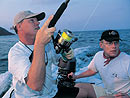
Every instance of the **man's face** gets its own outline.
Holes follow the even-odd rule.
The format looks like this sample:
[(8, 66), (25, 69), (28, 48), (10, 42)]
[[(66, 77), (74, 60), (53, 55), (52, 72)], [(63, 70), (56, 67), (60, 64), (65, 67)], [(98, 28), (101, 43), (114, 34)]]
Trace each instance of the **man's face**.
[(104, 51), (106, 57), (116, 57), (118, 55), (119, 51), (119, 41), (114, 41), (110, 42), (103, 40), (100, 42), (100, 46)]
[(34, 38), (36, 34), (39, 29), (40, 29), (39, 24), (40, 24), (37, 20), (37, 18), (28, 18), (30, 19), (25, 19), (19, 24), (21, 25), (20, 28), (21, 32), (25, 34), (27, 35), (25, 36), (31, 36), (29, 37), (34, 36)]

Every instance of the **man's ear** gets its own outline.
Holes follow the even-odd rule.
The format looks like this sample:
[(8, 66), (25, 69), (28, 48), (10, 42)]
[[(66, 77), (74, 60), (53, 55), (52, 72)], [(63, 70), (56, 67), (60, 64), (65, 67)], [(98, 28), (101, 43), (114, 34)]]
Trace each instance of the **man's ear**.
[(20, 29), (21, 25), (20, 23), (16, 25), (17, 29)]
[(101, 41), (99, 42), (100, 48), (103, 48), (103, 42)]
[(21, 28), (22, 22), (21, 22), (16, 25), (16, 26), (19, 31)]

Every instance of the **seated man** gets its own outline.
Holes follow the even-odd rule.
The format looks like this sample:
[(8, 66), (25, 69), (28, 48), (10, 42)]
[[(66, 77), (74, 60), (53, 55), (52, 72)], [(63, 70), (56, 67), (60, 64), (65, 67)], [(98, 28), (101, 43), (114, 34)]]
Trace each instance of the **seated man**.
[[(129, 55), (125, 53), (120, 51), (119, 46), (119, 40), (121, 40), (119, 34), (116, 30), (107, 30), (103, 32), (101, 37), (100, 40), (100, 46), (103, 50), (104, 51), (99, 51), (94, 57), (88, 66), (88, 70), (78, 75), (74, 75), (74, 73), (71, 73), (67, 76), (70, 76), (71, 75), (73, 79), (77, 79), (94, 75), (97, 73), (99, 73), (101, 77), (104, 84), (105, 88), (97, 87), (99, 86), (84, 83), (84, 84), (82, 83), (75, 85), (77, 87), (84, 88), (84, 90), (89, 98), (91, 94), (92, 97), (90, 98), (95, 98), (94, 96), (96, 96), (98, 98), (130, 98), (130, 57)], [(77, 95), (82, 94), (80, 93)], [(81, 96), (83, 95), (79, 95)]]

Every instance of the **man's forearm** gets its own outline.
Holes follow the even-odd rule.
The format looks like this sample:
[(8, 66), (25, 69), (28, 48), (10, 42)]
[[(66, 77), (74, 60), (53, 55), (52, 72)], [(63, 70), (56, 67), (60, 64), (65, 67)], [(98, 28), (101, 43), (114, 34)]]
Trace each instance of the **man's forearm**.
[(89, 69), (88, 70), (78, 75), (77, 74), (75, 78), (77, 79), (80, 78), (88, 77), (96, 74), (97, 73)]
[(39, 91), (41, 90), (45, 79), (45, 73), (46, 69), (45, 62), (45, 46), (41, 44), (35, 44), (34, 47), (34, 52), (33, 57), (32, 64), (29, 71), (27, 78), (27, 85), (34, 90)]

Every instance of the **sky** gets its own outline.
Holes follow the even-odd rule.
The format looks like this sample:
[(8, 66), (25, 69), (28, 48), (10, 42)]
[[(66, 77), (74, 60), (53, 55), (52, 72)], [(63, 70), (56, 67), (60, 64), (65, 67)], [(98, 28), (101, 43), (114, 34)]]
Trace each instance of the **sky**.
[[(56, 25), (57, 30), (69, 29), (71, 31), (84, 31), (97, 30), (116, 29), (130, 29), (130, 0), (70, 0), (70, 1), (67, 8), (61, 17), (58, 21)], [(42, 20), (40, 26), (42, 26), (47, 18), (51, 15), (54, 14), (59, 7), (65, 0), (0, 0), (0, 27), (2, 27), (10, 31), (10, 32), (14, 32), (15, 31), (11, 31), (10, 28), (12, 26), (15, 15), (19, 12), (25, 10), (30, 10), (35, 13), (38, 13), (44, 11), (46, 14), (46, 16), (44, 20)]]

